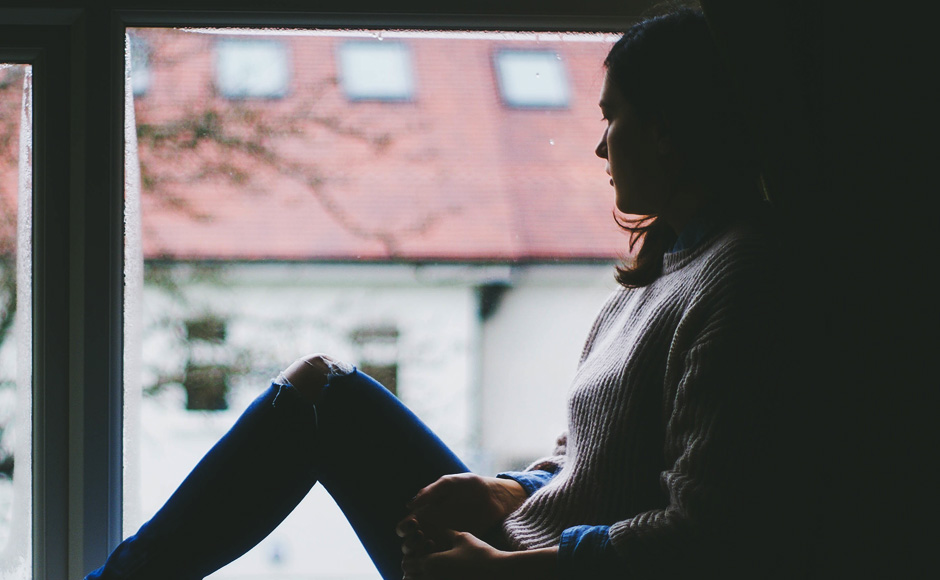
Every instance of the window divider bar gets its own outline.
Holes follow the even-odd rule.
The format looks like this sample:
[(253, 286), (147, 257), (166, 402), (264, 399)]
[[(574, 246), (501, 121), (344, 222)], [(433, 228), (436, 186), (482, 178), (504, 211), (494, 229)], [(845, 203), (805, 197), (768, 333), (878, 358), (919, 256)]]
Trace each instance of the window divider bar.
[(71, 202), (78, 205), (72, 216), (76, 231), (70, 236), (81, 252), (73, 269), (73, 304), (81, 304), (73, 317), (72, 348), (81, 362), (71, 388), (82, 404), (73, 406), (72, 428), (79, 443), (72, 442), (72, 496), (71, 515), (80, 525), (70, 525), (70, 553), (69, 578), (79, 578), (102, 563), (122, 538), (123, 340), (123, 217), (124, 25), (109, 8), (87, 9), (73, 36), (73, 55), (80, 55), (75, 81), (82, 100), (74, 105), (73, 142), (77, 144), (75, 168), (82, 172)]

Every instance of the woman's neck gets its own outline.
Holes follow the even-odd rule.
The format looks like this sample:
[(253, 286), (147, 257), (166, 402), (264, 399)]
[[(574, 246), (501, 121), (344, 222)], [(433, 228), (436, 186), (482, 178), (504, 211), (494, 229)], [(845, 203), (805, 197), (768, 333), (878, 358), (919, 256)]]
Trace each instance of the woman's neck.
[(689, 184), (684, 187), (678, 188), (670, 200), (668, 207), (659, 213), (659, 217), (666, 221), (677, 236), (683, 231), (690, 221), (702, 212), (705, 208), (711, 204), (711, 197), (703, 186), (696, 184)]

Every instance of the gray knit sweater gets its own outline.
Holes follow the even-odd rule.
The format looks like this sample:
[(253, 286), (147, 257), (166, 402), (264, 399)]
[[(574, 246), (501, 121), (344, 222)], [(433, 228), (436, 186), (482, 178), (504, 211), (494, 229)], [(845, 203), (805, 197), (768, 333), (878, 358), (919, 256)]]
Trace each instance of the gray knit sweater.
[(504, 522), (503, 530), (515, 550), (558, 545), (564, 531), (578, 525), (609, 526), (607, 541), (628, 571), (683, 569), (701, 562), (703, 554), (749, 533), (748, 518), (757, 504), (763, 447), (761, 417), (766, 409), (775, 295), (773, 244), (753, 225), (742, 223), (719, 230), (694, 248), (664, 255), (663, 275), (648, 287), (615, 290), (602, 308), (586, 341), (568, 399), (568, 428), (553, 454), (528, 467), (558, 472), (552, 480), (536, 492)]

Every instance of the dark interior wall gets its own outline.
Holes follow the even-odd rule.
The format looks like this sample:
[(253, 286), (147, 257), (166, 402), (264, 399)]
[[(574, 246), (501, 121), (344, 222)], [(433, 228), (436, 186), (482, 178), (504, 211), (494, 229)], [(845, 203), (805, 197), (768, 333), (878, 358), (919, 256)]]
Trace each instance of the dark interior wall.
[(806, 537), (794, 547), (808, 547), (810, 568), (821, 574), (834, 573), (848, 554), (838, 547), (841, 533), (834, 510), (841, 499), (834, 485), (840, 470), (832, 460), (831, 438), (839, 430), (829, 404), (835, 392), (837, 357), (844, 355), (826, 346), (840, 343), (831, 308), (832, 300), (822, 297), (835, 293), (840, 281), (831, 265), (812, 258), (826, 237), (836, 232), (822, 228), (831, 212), (826, 206), (822, 96), (824, 90), (822, 16), (807, 2), (755, 2), (703, 0), (703, 6), (714, 35), (738, 84), (737, 88), (763, 160), (763, 178), (767, 194), (781, 215), (786, 243), (782, 281), (786, 288), (789, 327), (790, 363), (781, 371), (787, 420), (786, 445), (792, 452), (788, 466), (796, 472), (786, 496), (788, 521), (779, 522), (788, 534)]
[(801, 467), (816, 485), (808, 498), (816, 515), (804, 521), (806, 531), (815, 527), (815, 560), (820, 577), (919, 577), (929, 569), (925, 556), (933, 550), (922, 531), (932, 527), (933, 512), (923, 490), (936, 489), (933, 438), (937, 380), (928, 375), (929, 362), (935, 355), (938, 312), (932, 279), (937, 221), (929, 172), (934, 163), (922, 161), (923, 127), (934, 105), (923, 102), (923, 72), (934, 66), (920, 49), (917, 12), (869, 11), (873, 6), (848, 8), (825, 2), (767, 0), (760, 2), (702, 0), (707, 16), (737, 75), (767, 159), (768, 187), (788, 222), (790, 297), (798, 313), (792, 368), (788, 376), (795, 394), (810, 407), (795, 414), (806, 427), (797, 443), (808, 454)]

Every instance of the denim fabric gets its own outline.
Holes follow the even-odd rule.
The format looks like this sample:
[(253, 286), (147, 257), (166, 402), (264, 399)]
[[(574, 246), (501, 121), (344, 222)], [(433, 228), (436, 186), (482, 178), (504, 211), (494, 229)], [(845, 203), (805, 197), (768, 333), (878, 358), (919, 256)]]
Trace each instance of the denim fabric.
[(675, 243), (669, 253), (673, 253), (693, 248), (714, 232), (724, 221), (715, 208), (705, 208), (696, 214), (685, 226), (679, 234)]
[(596, 526), (580, 525), (565, 529), (560, 540), (558, 557), (560, 577), (566, 580), (578, 580), (582, 578), (602, 579), (607, 578), (623, 578), (625, 570), (624, 565), (611, 543), (609, 536), (609, 526), (600, 525)]
[(200, 579), (242, 555), (269, 534), (294, 508), (318, 480), (327, 489), (347, 517), (384, 579), (402, 577), (400, 542), (393, 527), (407, 513), (404, 505), (420, 489), (443, 475), (469, 470), (430, 430), (393, 395), (367, 375), (355, 370), (347, 374), (331, 375), (314, 409), (288, 384), (273, 384), (248, 407), (230, 431), (210, 450), (153, 518), (114, 550), (103, 567), (88, 575), (85, 580), (181, 580)]
[(528, 495), (530, 496), (542, 487), (544, 487), (556, 474), (546, 470), (532, 470), (530, 471), (517, 471), (501, 472), (496, 475), (497, 478), (513, 480), (520, 484)]

